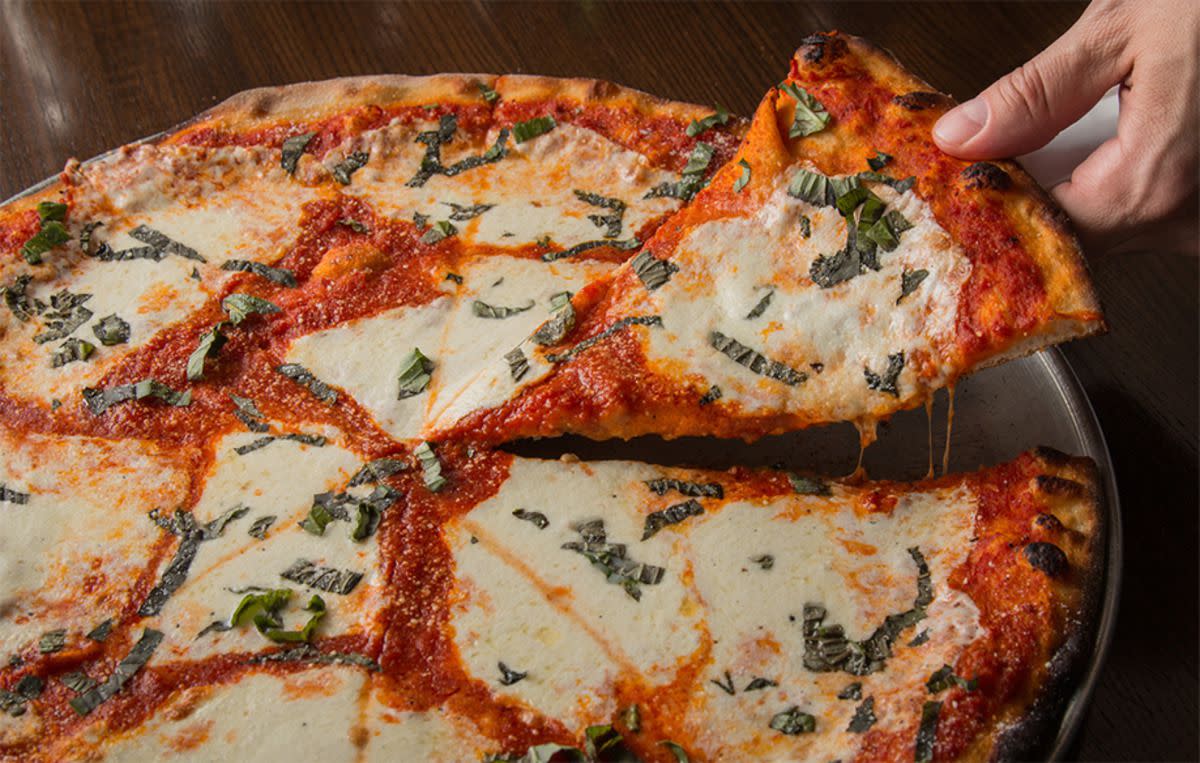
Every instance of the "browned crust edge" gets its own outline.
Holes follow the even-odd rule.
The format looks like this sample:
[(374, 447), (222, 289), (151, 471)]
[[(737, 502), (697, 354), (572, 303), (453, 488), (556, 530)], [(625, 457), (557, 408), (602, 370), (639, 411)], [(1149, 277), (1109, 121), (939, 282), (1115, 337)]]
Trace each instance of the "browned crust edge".
[[(1106, 330), (1100, 304), (1090, 277), (1082, 249), (1067, 215), (1050, 196), (1014, 159), (999, 159), (989, 163), (999, 166), (1012, 179), (1012, 187), (1004, 192), (1003, 204), (1008, 218), (1019, 223), (1027, 222), (1038, 235), (1024, 247), (1035, 259), (1045, 280), (1046, 292), (1055, 312), (1064, 323), (1061, 340), (1095, 334)], [(923, 109), (931, 119), (930, 124), (957, 104), (951, 96), (941, 93), (906, 69), (891, 52), (861, 37), (833, 32), (837, 37), (845, 40), (852, 54), (861, 60), (872, 77), (893, 87), (898, 93), (937, 92), (944, 97)], [(994, 362), (1027, 354), (1028, 349), (1012, 355), (1006, 354)]]

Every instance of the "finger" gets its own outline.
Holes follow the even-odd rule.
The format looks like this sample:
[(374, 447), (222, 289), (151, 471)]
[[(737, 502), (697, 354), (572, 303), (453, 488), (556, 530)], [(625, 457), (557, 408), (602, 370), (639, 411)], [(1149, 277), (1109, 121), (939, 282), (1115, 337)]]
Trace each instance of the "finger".
[(955, 108), (942, 117), (933, 129), (934, 139), (942, 150), (964, 159), (999, 158), (1027, 153), (1042, 147), (1063, 129), (1082, 117), (1109, 88), (1121, 81), (1129, 69), (1129, 62), (1123, 51), (1124, 37), (1117, 28), (1122, 23), (1106, 10), (1094, 12), (1089, 8), (1075, 25), (1039, 55), (992, 85), (977, 97)]

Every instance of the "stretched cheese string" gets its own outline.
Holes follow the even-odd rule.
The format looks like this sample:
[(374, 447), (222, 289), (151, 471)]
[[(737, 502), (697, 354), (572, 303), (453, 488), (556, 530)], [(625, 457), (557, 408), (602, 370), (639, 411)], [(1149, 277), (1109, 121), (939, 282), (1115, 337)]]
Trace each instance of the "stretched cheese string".
[(954, 401), (955, 385), (952, 383), (947, 386), (948, 398), (948, 407), (946, 429), (946, 434), (942, 464), (942, 474), (945, 475), (948, 471), (951, 449), (951, 438), (954, 415)]
[(847, 481), (853, 483), (865, 481), (868, 475), (863, 464), (864, 457), (866, 449), (877, 440), (877, 419), (872, 418), (863, 420), (857, 420), (853, 423), (859, 434), (859, 443), (860, 447), (856, 467), (853, 473), (847, 477)]
[(924, 479), (931, 479), (935, 476), (933, 454), (934, 449), (933, 436), (933, 405), (935, 393), (931, 393), (925, 402), (924, 408), (927, 415), (927, 420), (928, 468)]

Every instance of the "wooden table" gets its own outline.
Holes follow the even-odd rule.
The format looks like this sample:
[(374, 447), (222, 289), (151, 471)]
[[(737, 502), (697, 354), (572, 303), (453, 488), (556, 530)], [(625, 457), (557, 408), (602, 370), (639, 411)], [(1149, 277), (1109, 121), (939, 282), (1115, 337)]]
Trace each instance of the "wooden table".
[[(611, 5), (585, 1), (559, 4), (286, 5), (189, 2), (5, 5), (0, 30), (0, 199), (57, 171), (69, 156), (86, 157), (171, 126), (242, 88), (353, 74), (457, 71), (520, 72), (604, 78), (676, 99), (724, 105), (749, 115), (763, 90), (783, 76), (787, 61), (802, 35), (831, 28), (862, 34), (885, 46), (936, 86), (964, 99), (1031, 56), (1069, 26), (1083, 7), (1077, 4)], [(1077, 746), (1080, 760), (1193, 759), (1197, 756), (1197, 513), (1198, 270), (1196, 257), (1147, 253), (1092, 257), (1093, 272), (1112, 327), (1109, 335), (1065, 348), (1097, 410), (1110, 445), (1123, 501), (1126, 539), (1125, 588), (1115, 642)]]

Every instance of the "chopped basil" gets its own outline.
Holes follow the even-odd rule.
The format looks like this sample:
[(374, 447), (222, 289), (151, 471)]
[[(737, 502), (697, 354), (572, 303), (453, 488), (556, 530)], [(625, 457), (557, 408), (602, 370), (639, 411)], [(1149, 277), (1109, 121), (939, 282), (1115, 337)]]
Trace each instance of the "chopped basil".
[(856, 709), (854, 715), (848, 725), (847, 731), (853, 733), (864, 733), (872, 727), (876, 722), (877, 718), (874, 712), (874, 697), (867, 697)]
[(457, 273), (449, 272), (445, 276), (443, 280), (448, 281), (454, 282), (455, 284), (462, 285), (463, 283), (463, 277)]
[(803, 88), (791, 83), (782, 83), (780, 88), (794, 99), (796, 103), (793, 121), (789, 131), (789, 137), (794, 138), (807, 136), (823, 130), (829, 123), (830, 117), (821, 103)]
[(862, 697), (862, 682), (852, 682), (845, 687), (837, 694), (837, 698), (843, 700), (860, 700)]
[(103, 643), (111, 633), (113, 623), (112, 619), (107, 619), (88, 632), (84, 637), (94, 641)]
[(782, 382), (790, 386), (798, 386), (807, 380), (807, 375), (784, 364), (769, 358), (718, 331), (711, 331), (710, 336), (710, 346), (756, 374)]
[(236, 409), (234, 415), (251, 431), (260, 433), (269, 431), (269, 427), (262, 421), (266, 418), (251, 399), (239, 396), (233, 393), (229, 393), (230, 399), (234, 402)]
[(818, 479), (788, 472), (787, 477), (795, 493), (803, 495), (823, 496), (827, 496), (831, 495), (831, 489), (828, 484)]
[[(572, 257), (585, 251), (607, 246), (620, 250), (627, 251), (635, 249), (642, 243), (636, 238), (624, 240), (610, 240), (606, 239), (582, 242), (564, 250), (543, 253), (541, 259), (545, 262), (553, 262), (558, 260)], [(542, 246), (550, 246), (548, 241)]]
[(370, 234), (370, 228), (365, 224), (355, 219), (345, 217), (337, 219), (336, 224), (346, 227), (358, 234)]
[(598, 227), (604, 229), (604, 237), (611, 239), (618, 238), (621, 232), (623, 216), (626, 210), (627, 206), (622, 200), (576, 189), (574, 193), (577, 198), (590, 205), (610, 209), (610, 213), (605, 215), (595, 214), (589, 215), (589, 220)]
[(811, 219), (805, 215), (801, 215), (798, 220), (801, 234), (804, 239), (807, 239), (811, 237)]
[(457, 227), (448, 221), (443, 220), (436, 222), (425, 231), (420, 240), (424, 245), (433, 245), (438, 243), (445, 239), (456, 235), (458, 231)]
[(797, 735), (815, 731), (817, 721), (813, 715), (800, 711), (796, 705), (773, 716), (769, 724), (770, 728), (786, 735)]
[(766, 310), (772, 301), (775, 291), (774, 289), (770, 289), (749, 312), (746, 316), (746, 320), (752, 320), (761, 316)]
[(671, 751), (678, 763), (689, 763), (689, 757), (686, 751), (681, 745), (669, 740), (663, 740), (658, 743)]
[(67, 208), (65, 204), (53, 202), (41, 202), (36, 206), (40, 224), (39, 231), (32, 235), (21, 247), (23, 257), (30, 264), (39, 264), (43, 261), (41, 256), (54, 248), (70, 241), (71, 237), (64, 224)]
[(335, 518), (324, 505), (314, 502), (310, 508), (309, 514), (298, 525), (307, 532), (319, 536), (323, 535), (326, 526), (335, 519)]
[(86, 361), (96, 349), (91, 343), (71, 336), (51, 354), (51, 367), (57, 368), (75, 361)]
[(608, 582), (622, 586), (628, 595), (635, 600), (640, 600), (641, 594), (640, 585), (654, 585), (660, 582), (665, 573), (665, 568), (636, 562), (628, 557), (625, 544), (608, 543), (603, 519), (597, 519), (579, 525), (574, 528), (581, 536), (581, 541), (571, 541), (562, 545), (563, 549), (574, 551), (582, 555), (605, 574)]
[(528, 676), (528, 672), (522, 672), (510, 669), (502, 660), (498, 665), (501, 675), (499, 681), (501, 685), (508, 686), (512, 685), (524, 679)]
[[(468, 170), (502, 160), (507, 154), (506, 144), (511, 131), (504, 127), (499, 133), (494, 143), (483, 155), (467, 157), (448, 167), (444, 166), (441, 160), (441, 146), (452, 141), (457, 125), (457, 118), (452, 114), (447, 114), (440, 117), (438, 129), (420, 132), (414, 141), (425, 145), (426, 149), (417, 173), (405, 184), (410, 187), (422, 187), (432, 175), (454, 176)], [(414, 219), (419, 227), (424, 227), (415, 214)]]
[(353, 475), (348, 483), (350, 487), (381, 482), (385, 479), (409, 468), (408, 464), (400, 460), (386, 457), (373, 460), (365, 464)]
[(108, 243), (101, 243), (94, 253), (88, 255), (102, 262), (125, 261), (144, 259), (158, 262), (164, 259), (167, 254), (164, 250), (151, 246), (140, 246), (122, 250), (113, 250)]
[(545, 355), (548, 361), (554, 363), (566, 362), (572, 359), (580, 353), (626, 328), (633, 325), (651, 326), (662, 327), (662, 317), (655, 315), (649, 316), (628, 316), (617, 320), (602, 332), (580, 342), (563, 353)]
[(703, 118), (699, 120), (693, 120), (688, 126), (686, 132), (689, 137), (695, 137), (704, 132), (718, 125), (724, 125), (728, 123), (729, 119), (729, 113), (722, 105), (717, 105), (715, 113)]
[(534, 511), (528, 511), (522, 508), (518, 508), (512, 511), (513, 517), (532, 523), (540, 530), (542, 530), (549, 526), (549, 520), (543, 513)]
[(87, 406), (93, 415), (101, 415), (111, 407), (120, 403), (152, 397), (156, 398), (171, 406), (185, 407), (191, 404), (191, 390), (179, 392), (153, 378), (148, 378), (133, 384), (126, 384), (100, 389), (87, 387), (83, 389), (82, 395)]
[(709, 389), (699, 400), (699, 405), (703, 406), (711, 404), (722, 397), (722, 393), (721, 388), (717, 385), (712, 385)]
[(189, 356), (186, 368), (186, 378), (190, 381), (196, 381), (202, 378), (204, 371), (204, 365), (206, 358), (210, 355), (215, 355), (226, 342), (226, 338), (221, 329), (226, 322), (219, 322), (202, 335), (196, 348)]
[(266, 627), (260, 626), (258, 617), (255, 618), (255, 625), (266, 638), (277, 643), (289, 643), (302, 642), (307, 643), (311, 641), (316, 628), (326, 613), (326, 606), (324, 600), (318, 595), (314, 594), (303, 609), (312, 613), (306, 623), (298, 630), (286, 630), (279, 627)]
[(760, 566), (762, 570), (767, 571), (773, 568), (774, 563), (774, 559), (773, 555), (767, 554), (763, 554), (750, 558), (750, 561)]
[(318, 379), (309, 371), (299, 364), (289, 363), (276, 367), (277, 372), (296, 383), (307, 388), (314, 397), (323, 402), (330, 404), (336, 403), (338, 398), (337, 392)]
[(30, 498), (30, 494), (11, 489), (0, 483), (0, 502), (9, 502), (15, 504), (22, 505), (27, 504)]
[(242, 293), (233, 293), (222, 299), (221, 305), (228, 315), (230, 323), (235, 326), (240, 324), (251, 314), (269, 315), (281, 312), (281, 308), (267, 300), (256, 296)]
[(626, 760), (622, 736), (609, 724), (588, 726), (585, 730), (585, 747), (586, 759), (590, 761), (595, 760), (607, 759)]
[(315, 434), (297, 433), (290, 433), (282, 435), (270, 435), (259, 438), (247, 444), (235, 447), (234, 451), (239, 455), (244, 455), (258, 450), (276, 441), (293, 441), (316, 447), (323, 447), (328, 442), (324, 436)]
[(434, 364), (432, 360), (423, 354), (419, 348), (414, 347), (401, 360), (398, 381), (399, 388), (397, 399), (401, 400), (418, 395), (427, 389), (431, 381), (431, 374), (434, 368)]
[(723, 678), (725, 680), (717, 679), (710, 679), (710, 682), (718, 687), (723, 691), (731, 696), (736, 694), (736, 689), (729, 671), (725, 671)]
[(331, 567), (321, 566), (312, 561), (300, 558), (279, 575), (284, 578), (300, 584), (328, 592), (343, 595), (348, 595), (363, 577), (363, 573), (347, 569), (343, 570)]
[(857, 177), (862, 180), (882, 183), (892, 188), (898, 193), (903, 193), (911, 189), (915, 184), (916, 180), (915, 175), (899, 180), (875, 171), (858, 172)]
[(520, 347), (516, 347), (505, 354), (504, 358), (508, 363), (512, 380), (518, 383), (530, 369), (528, 359)]
[(41, 695), (45, 686), (45, 681), (41, 677), (31, 674), (27, 674), (18, 681), (14, 688), (17, 694), (28, 700), (35, 699)]
[(57, 629), (44, 633), (39, 640), (39, 652), (43, 654), (54, 653), (60, 651), (65, 647), (66, 641), (66, 629)]
[(751, 179), (751, 166), (747, 163), (745, 159), (741, 159), (738, 163), (743, 169), (733, 186), (734, 193), (740, 193)]
[(423, 483), (432, 492), (438, 492), (446, 485), (446, 480), (442, 474), (442, 464), (428, 442), (421, 442), (414, 451), (414, 455), (417, 459), (422, 470)]
[(532, 309), (536, 303), (531, 299), (527, 304), (515, 307), (490, 305), (479, 300), (474, 300), (472, 304), (472, 309), (475, 316), (480, 318), (489, 319), (504, 319)]
[(111, 314), (102, 318), (92, 326), (93, 333), (103, 346), (112, 346), (128, 342), (130, 335), (130, 324), (115, 314)]
[(81, 671), (76, 671), (61, 675), (58, 680), (69, 689), (77, 694), (80, 694), (88, 691), (96, 686), (98, 682), (91, 678)]
[(147, 627), (138, 641), (105, 681), (72, 698), (69, 703), (78, 715), (83, 716), (87, 715), (120, 691), (127, 681), (146, 664), (164, 637), (164, 633)]
[(304, 644), (299, 646), (250, 657), (247, 662), (253, 664), (284, 663), (331, 664), (344, 665), (352, 665), (376, 672), (380, 671), (381, 667), (376, 661), (365, 655), (357, 653), (329, 652), (323, 652), (309, 644)]
[(723, 487), (718, 483), (700, 483), (670, 478), (656, 478), (644, 481), (650, 491), (660, 496), (664, 495), (671, 490), (690, 497), (707, 497), (720, 499), (724, 497)]
[(248, 535), (260, 540), (264, 540), (270, 528), (277, 520), (277, 516), (273, 515), (266, 515), (255, 520), (250, 526), (247, 531)]
[(650, 513), (644, 520), (644, 528), (641, 540), (645, 541), (667, 526), (680, 523), (690, 517), (704, 514), (704, 507), (694, 499), (690, 499), (684, 502), (672, 505), (662, 510)]
[(290, 175), (294, 174), (301, 156), (316, 134), (315, 132), (307, 132), (285, 139), (281, 148), (281, 167)]
[(335, 519), (355, 523), (350, 536), (354, 541), (362, 541), (374, 534), (382, 517), (382, 513), (392, 505), (400, 495), (397, 491), (385, 485), (377, 485), (369, 496), (360, 498), (347, 493), (326, 492), (315, 495), (308, 516), (299, 524), (303, 529), (315, 535), (322, 535), (327, 525)]
[(888, 354), (888, 364), (886, 370), (881, 374), (874, 373), (869, 367), (864, 366), (864, 375), (869, 389), (892, 395), (898, 398), (899, 394), (897, 384), (899, 376), (905, 365), (904, 352)]
[(886, 251), (893, 251), (899, 244), (899, 235), (904, 231), (912, 228), (912, 224), (897, 211), (893, 210), (888, 212), (872, 224), (860, 235)]
[(367, 164), (370, 158), (368, 153), (361, 151), (355, 151), (348, 155), (341, 161), (333, 165), (331, 171), (335, 179), (342, 185), (350, 185), (353, 173)]
[(715, 152), (714, 147), (704, 142), (697, 142), (690, 154), (679, 181), (662, 183), (653, 187), (643, 198), (669, 197), (689, 201), (708, 183), (703, 175), (708, 168)]
[(743, 690), (743, 692), (755, 691), (778, 686), (779, 685), (776, 681), (762, 677), (755, 677), (749, 682)]
[(476, 85), (486, 103), (490, 105), (494, 104), (498, 100), (499, 96), (497, 92), (488, 85), (482, 82), (477, 82)]
[(896, 300), (896, 304), (899, 304), (903, 298), (914, 292), (929, 275), (928, 271), (924, 269), (911, 270), (907, 267), (902, 271), (901, 282), (901, 294)]
[(50, 296), (50, 311), (39, 311), (47, 329), (33, 337), (34, 342), (40, 344), (64, 339), (89, 320), (93, 315), (92, 311), (82, 306), (93, 296), (89, 294), (74, 294), (64, 289)]
[(138, 614), (144, 617), (158, 615), (169, 598), (185, 581), (201, 542), (218, 538), (228, 523), (248, 513), (249, 508), (237, 506), (204, 525), (197, 524), (192, 514), (177, 509), (172, 520), (165, 519), (155, 509), (149, 516), (163, 529), (179, 537), (179, 543), (174, 556), (162, 574), (160, 580), (148, 594), (138, 609)]
[(231, 259), (223, 263), (221, 269), (227, 271), (248, 272), (289, 288), (294, 288), (298, 285), (292, 270), (268, 266), (259, 262), (235, 259)]
[(466, 221), (474, 218), (493, 208), (496, 204), (480, 204), (468, 206), (462, 205), (452, 202), (442, 202), (452, 208), (452, 212), (449, 217), (450, 220), (457, 221)]
[(531, 338), (536, 343), (543, 346), (550, 346), (561, 342), (570, 331), (574, 328), (576, 315), (569, 292), (561, 292), (551, 297), (551, 308), (554, 314), (552, 318), (544, 322), (534, 333)]
[(515, 143), (519, 144), (545, 134), (554, 128), (557, 124), (553, 116), (546, 115), (515, 123), (512, 127), (512, 135)]
[(938, 701), (928, 701), (923, 704), (920, 725), (916, 737), (914, 753), (914, 763), (929, 763), (933, 760), (937, 726), (942, 703)]
[(193, 249), (177, 241), (154, 229), (144, 225), (139, 225), (128, 233), (131, 237), (151, 247), (157, 252), (182, 257), (201, 262), (208, 261)]
[(800, 168), (793, 176), (788, 186), (787, 193), (808, 203), (817, 206), (828, 206), (832, 205), (830, 185), (830, 178), (822, 174)]
[(5, 304), (15, 317), (22, 322), (28, 322), (34, 311), (41, 312), (40, 308), (30, 301), (27, 291), (28, 286), (32, 279), (31, 275), (23, 274), (16, 277), (13, 281), (2, 288)]
[(640, 709), (638, 704), (634, 703), (627, 707), (622, 713), (622, 722), (628, 730), (634, 733), (640, 732), (641, 728), (641, 722)]
[(667, 283), (673, 274), (679, 271), (679, 267), (668, 260), (654, 257), (649, 251), (643, 250), (631, 261), (630, 266), (648, 291), (653, 291)]
[(957, 686), (967, 691), (974, 691), (977, 687), (977, 679), (966, 679), (958, 676), (950, 665), (946, 664), (932, 674), (925, 684), (930, 694), (936, 694), (953, 686)]
[(871, 171), (876, 171), (876, 172), (883, 169), (886, 165), (892, 161), (893, 157), (890, 155), (878, 150), (875, 151), (875, 156), (867, 159), (867, 163)]
[(928, 642), (930, 638), (930, 633), (929, 629), (923, 629), (920, 633), (907, 643), (907, 647), (915, 647), (920, 646)]
[(104, 222), (98, 221), (92, 221), (83, 225), (79, 238), (79, 243), (81, 251), (88, 256), (92, 256), (91, 247), (91, 238), (96, 228), (102, 226)]

